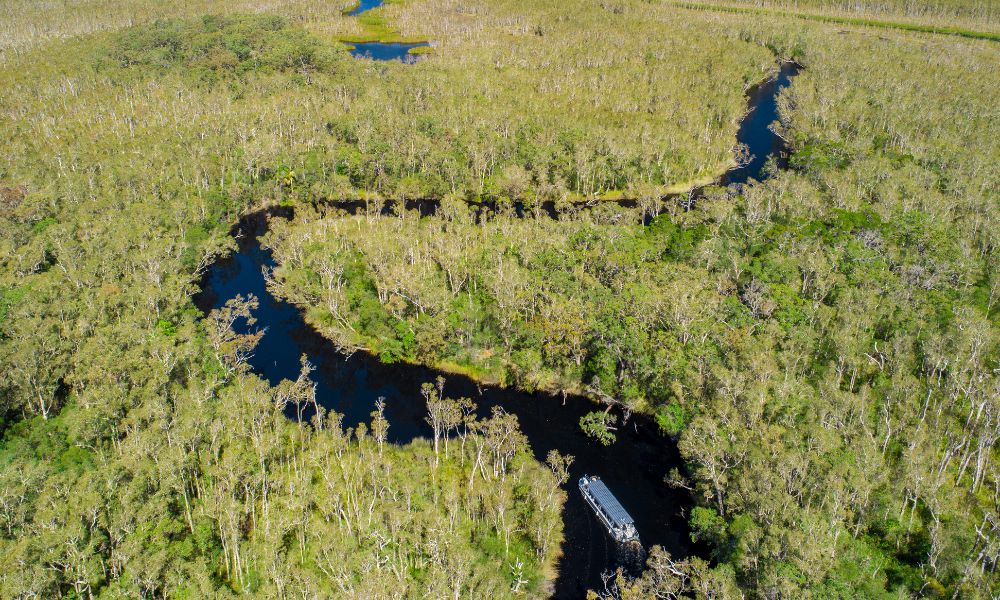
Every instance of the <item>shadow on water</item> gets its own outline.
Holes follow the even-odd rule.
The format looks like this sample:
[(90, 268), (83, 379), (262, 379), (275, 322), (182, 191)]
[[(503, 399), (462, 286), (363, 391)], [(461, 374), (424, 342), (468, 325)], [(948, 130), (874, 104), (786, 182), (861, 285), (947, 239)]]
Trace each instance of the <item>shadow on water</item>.
[[(587, 398), (572, 396), (565, 398), (478, 385), (464, 376), (446, 375), (445, 394), (450, 397), (468, 397), (476, 401), (483, 416), (497, 405), (516, 415), (536, 458), (542, 461), (551, 449), (576, 457), (566, 487), (569, 496), (562, 514), (565, 536), (554, 593), (556, 598), (578, 598), (602, 585), (601, 573), (620, 566), (635, 574), (642, 568), (646, 548), (660, 544), (679, 559), (701, 551), (689, 541), (686, 513), (693, 504), (689, 493), (666, 486), (664, 476), (673, 468), (684, 469), (676, 444), (662, 435), (650, 418), (634, 415), (620, 431), (616, 442), (606, 448), (584, 436), (578, 425), (580, 417), (596, 407)], [(317, 400), (326, 408), (343, 414), (345, 427), (368, 421), (377, 398), (385, 397), (393, 443), (406, 443), (418, 436), (430, 437), (419, 387), (441, 374), (431, 368), (402, 364), (386, 365), (368, 354), (341, 355), (331, 343), (306, 324), (299, 309), (270, 295), (262, 270), (276, 266), (270, 253), (257, 240), (266, 230), (269, 217), (291, 218), (291, 208), (277, 208), (248, 215), (234, 228), (239, 240), (239, 252), (215, 263), (207, 273), (194, 303), (205, 313), (239, 294), (254, 294), (260, 301), (257, 326), (267, 330), (250, 364), (255, 372), (273, 384), (298, 377), (301, 354), (315, 366)], [(786, 145), (768, 126), (777, 119), (776, 97), (800, 68), (785, 62), (777, 77), (754, 88), (748, 93), (750, 112), (739, 129), (738, 141), (748, 146), (754, 159), (723, 177), (722, 184), (740, 184), (765, 178), (767, 160), (773, 157), (780, 169), (787, 164)], [(575, 482), (585, 474), (600, 475), (634, 519), (645, 548), (624, 548), (613, 541), (577, 491)], [(407, 203), (430, 215), (438, 205), (434, 202)]]

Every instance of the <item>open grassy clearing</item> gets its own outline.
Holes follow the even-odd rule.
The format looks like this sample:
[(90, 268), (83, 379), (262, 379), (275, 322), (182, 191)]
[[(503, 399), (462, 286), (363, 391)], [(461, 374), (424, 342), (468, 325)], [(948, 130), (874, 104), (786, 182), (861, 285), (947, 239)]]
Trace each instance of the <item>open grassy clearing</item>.
[(837, 17), (851, 16), (886, 21), (949, 27), (965, 27), (976, 30), (996, 31), (1000, 23), (1000, 5), (991, 0), (794, 0), (757, 0), (753, 2), (738, 0), (734, 2), (723, 2), (717, 3), (752, 8), (781, 9), (798, 13), (822, 14)]
[(692, 2), (677, 2), (676, 6), (693, 10), (706, 10), (748, 14), (754, 13), (784, 17), (792, 17), (829, 23), (865, 27), (897, 29), (907, 31), (957, 36), (994, 41), (1000, 41), (1000, 33), (966, 28), (952, 25), (938, 25), (916, 22), (893, 21), (874, 18), (843, 16), (826, 12), (799, 12), (777, 8), (768, 8), (756, 6), (743, 6), (727, 4), (716, 4)]

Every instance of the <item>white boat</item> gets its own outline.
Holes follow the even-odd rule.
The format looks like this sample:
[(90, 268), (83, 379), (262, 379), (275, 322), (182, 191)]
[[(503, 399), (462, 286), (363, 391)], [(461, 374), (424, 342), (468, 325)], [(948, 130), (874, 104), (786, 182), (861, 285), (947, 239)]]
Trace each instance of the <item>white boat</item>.
[(619, 542), (639, 542), (639, 536), (632, 518), (599, 477), (586, 475), (577, 482), (584, 498), (615, 540)]

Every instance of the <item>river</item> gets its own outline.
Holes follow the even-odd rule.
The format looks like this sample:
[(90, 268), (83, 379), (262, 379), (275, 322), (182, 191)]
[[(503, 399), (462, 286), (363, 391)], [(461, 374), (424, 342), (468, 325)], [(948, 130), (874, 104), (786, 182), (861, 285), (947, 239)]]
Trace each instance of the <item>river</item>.
[(745, 184), (752, 179), (759, 181), (766, 179), (768, 174), (766, 168), (768, 160), (774, 158), (776, 169), (785, 169), (788, 163), (787, 143), (771, 129), (770, 125), (779, 119), (777, 101), (780, 91), (791, 83), (792, 78), (797, 75), (801, 67), (794, 62), (782, 62), (776, 76), (752, 87), (747, 94), (749, 112), (741, 122), (737, 135), (737, 141), (747, 146), (751, 159), (745, 164), (729, 170), (718, 183), (722, 185), (737, 184)]
[[(692, 505), (690, 494), (664, 484), (664, 476), (673, 468), (684, 469), (675, 442), (661, 434), (650, 418), (633, 415), (612, 445), (605, 447), (584, 435), (578, 425), (580, 417), (596, 407), (588, 398), (570, 396), (566, 398), (479, 385), (464, 377), (446, 374), (445, 394), (450, 397), (471, 397), (484, 417), (495, 404), (516, 415), (535, 456), (541, 461), (552, 448), (574, 457), (563, 516), (565, 538), (553, 595), (558, 598), (577, 598), (602, 584), (601, 573), (620, 565), (635, 568), (635, 556), (624, 556), (584, 502), (575, 484), (584, 473), (601, 476), (635, 521), (645, 549), (656, 543), (680, 558), (702, 552), (691, 544), (685, 515)], [(270, 295), (261, 269), (275, 267), (272, 255), (257, 241), (271, 216), (291, 218), (291, 208), (277, 208), (245, 216), (233, 230), (239, 241), (238, 252), (213, 264), (206, 275), (195, 304), (204, 312), (219, 307), (238, 294), (253, 294), (260, 299), (256, 325), (267, 329), (250, 363), (255, 372), (273, 384), (299, 376), (299, 357), (305, 354), (314, 366), (318, 402), (326, 408), (344, 414), (345, 427), (369, 421), (377, 397), (386, 397), (391, 442), (403, 444), (418, 436), (431, 436), (419, 387), (441, 374), (426, 367), (402, 364), (385, 365), (365, 353), (345, 356), (305, 322), (299, 309)], [(750, 112), (739, 128), (738, 140), (748, 145), (755, 160), (726, 174), (724, 183), (741, 183), (766, 176), (763, 166), (769, 157), (775, 157), (781, 167), (786, 161), (784, 142), (767, 127), (777, 118), (775, 98), (799, 68), (786, 62), (776, 78), (753, 88), (748, 94)]]

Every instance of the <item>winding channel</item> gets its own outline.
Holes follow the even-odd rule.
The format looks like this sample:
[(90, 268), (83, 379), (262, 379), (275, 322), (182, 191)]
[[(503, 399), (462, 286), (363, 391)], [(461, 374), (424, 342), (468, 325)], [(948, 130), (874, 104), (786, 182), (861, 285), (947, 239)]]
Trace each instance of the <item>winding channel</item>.
[[(563, 516), (565, 539), (553, 592), (556, 598), (581, 598), (588, 588), (601, 588), (601, 573), (621, 565), (633, 570), (641, 561), (623, 554), (585, 504), (576, 487), (576, 480), (586, 473), (602, 477), (634, 519), (645, 549), (655, 544), (665, 547), (676, 559), (705, 552), (691, 543), (685, 516), (694, 503), (688, 493), (665, 485), (664, 476), (673, 468), (685, 468), (674, 441), (660, 433), (652, 419), (634, 414), (611, 446), (604, 447), (584, 435), (578, 425), (580, 417), (596, 407), (587, 397), (564, 398), (479, 385), (464, 376), (446, 375), (445, 394), (451, 397), (470, 396), (484, 416), (497, 404), (517, 416), (534, 454), (541, 461), (551, 449), (574, 457)], [(386, 365), (361, 352), (346, 357), (304, 321), (299, 308), (273, 297), (267, 288), (262, 270), (276, 267), (272, 255), (258, 242), (272, 216), (291, 218), (292, 208), (275, 208), (246, 215), (233, 230), (239, 241), (239, 252), (218, 261), (207, 271), (194, 303), (206, 313), (239, 294), (254, 294), (260, 301), (257, 326), (267, 329), (250, 363), (254, 371), (272, 384), (297, 377), (303, 353), (315, 367), (317, 400), (326, 408), (343, 414), (345, 427), (369, 421), (377, 397), (386, 397), (391, 442), (403, 444), (430, 434), (420, 393), (421, 383), (434, 381), (440, 373), (430, 368), (401, 364)], [(786, 62), (777, 77), (751, 89), (747, 94), (750, 111), (741, 124), (737, 140), (748, 145), (755, 160), (726, 174), (721, 183), (734, 185), (766, 176), (766, 161), (774, 156), (780, 167), (787, 162), (784, 142), (769, 127), (777, 118), (776, 98), (799, 68)]]

